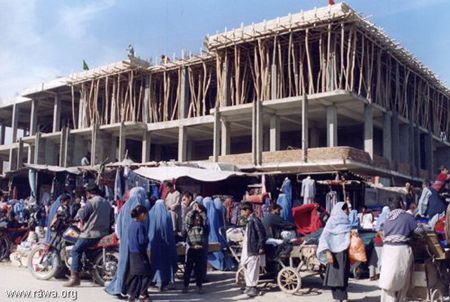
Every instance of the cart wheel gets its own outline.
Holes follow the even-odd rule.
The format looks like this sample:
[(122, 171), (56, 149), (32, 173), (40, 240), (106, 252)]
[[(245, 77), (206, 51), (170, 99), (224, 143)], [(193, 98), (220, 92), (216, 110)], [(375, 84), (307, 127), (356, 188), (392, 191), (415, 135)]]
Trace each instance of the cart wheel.
[(235, 277), (235, 281), (236, 285), (238, 285), (241, 290), (243, 290), (246, 288), (245, 277), (245, 269), (244, 267), (240, 267), (236, 273)]
[(293, 294), (297, 292), (301, 287), (301, 277), (299, 273), (294, 269), (291, 267), (284, 267), (278, 274), (277, 281), (279, 288), (284, 292), (289, 294)]
[(444, 300), (444, 298), (442, 292), (438, 289), (434, 289), (431, 293), (431, 302), (443, 302)]

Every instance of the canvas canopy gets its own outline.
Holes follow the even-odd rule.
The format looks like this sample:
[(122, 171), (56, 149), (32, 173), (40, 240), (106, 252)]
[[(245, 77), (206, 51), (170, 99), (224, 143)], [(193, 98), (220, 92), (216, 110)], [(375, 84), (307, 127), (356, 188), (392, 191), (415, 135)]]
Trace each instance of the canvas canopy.
[(188, 177), (200, 181), (208, 182), (212, 182), (221, 181), (233, 176), (242, 176), (246, 175), (245, 173), (230, 171), (225, 171), (205, 169), (189, 167), (181, 166), (162, 166), (158, 167), (142, 167), (133, 171), (137, 174), (150, 179), (156, 180), (161, 182), (166, 180), (177, 179), (183, 177)]

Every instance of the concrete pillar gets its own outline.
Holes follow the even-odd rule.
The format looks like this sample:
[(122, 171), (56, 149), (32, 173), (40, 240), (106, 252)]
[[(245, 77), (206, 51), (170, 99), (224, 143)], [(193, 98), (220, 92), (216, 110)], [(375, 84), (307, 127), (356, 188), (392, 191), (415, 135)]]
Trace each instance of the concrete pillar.
[(34, 150), (34, 164), (39, 164), (41, 163), (40, 158), (40, 154), (42, 146), (41, 133), (39, 132), (37, 132), (35, 137)]
[(54, 101), (53, 120), (53, 132), (57, 132), (60, 131), (61, 112), (61, 101), (57, 94), (54, 97)]
[(409, 163), (411, 163), (412, 157), (411, 159), (410, 138), (410, 129), (409, 124), (402, 124), (399, 129), (400, 139), (400, 146), (402, 146), (400, 149), (400, 162)]
[(17, 149), (15, 148), (11, 148), (9, 151), (9, 171), (13, 171), (17, 169)]
[(428, 170), (429, 176), (430, 177), (431, 177), (435, 174), (434, 167), (434, 152), (433, 154), (434, 147), (433, 145), (434, 143), (431, 132), (429, 132), (425, 134), (424, 144), (424, 148), (426, 165), (426, 169)]
[(56, 144), (52, 141), (49, 139), (45, 139), (44, 143), (43, 144), (44, 150), (42, 150), (43, 154), (43, 162), (44, 164), (53, 165), (57, 165), (59, 164), (58, 155), (58, 151), (60, 151), (56, 149)]
[(374, 152), (374, 148), (373, 119), (373, 108), (371, 104), (365, 104), (364, 111), (364, 151), (368, 153), (371, 159), (373, 159)]
[(14, 144), (17, 140), (18, 126), (19, 110), (20, 111), (19, 105), (15, 103), (13, 106), (12, 117), (12, 122), (11, 126), (12, 130), (12, 141)]
[(327, 147), (335, 147), (338, 145), (337, 128), (338, 127), (337, 122), (338, 122), (337, 117), (337, 108), (334, 105), (326, 107), (327, 128)]
[(308, 99), (306, 94), (303, 95), (302, 106), (302, 145), (303, 161), (306, 162), (308, 161), (309, 135), (309, 122), (308, 103)]
[(231, 135), (230, 122), (224, 119), (221, 119), (221, 154), (222, 156), (230, 154), (231, 144)]
[(84, 124), (85, 116), (85, 110), (87, 95), (87, 90), (85, 86), (85, 89), (81, 91), (83, 91), (83, 93), (80, 93), (79, 105), (78, 110), (78, 128), (81, 129), (85, 127), (85, 122)]
[(68, 149), (69, 131), (70, 131), (68, 127), (64, 127), (61, 129), (60, 142), (60, 150), (59, 165), (62, 167), (67, 167), (68, 165)]
[(150, 160), (151, 142), (151, 132), (145, 130), (142, 141), (142, 157), (141, 161), (142, 163), (149, 162)]
[(214, 112), (213, 137), (213, 160), (214, 162), (218, 162), (219, 152), (220, 154), (221, 136), (221, 129), (220, 114), (219, 109), (220, 108), (216, 107)]
[(383, 157), (387, 159), (390, 164), (392, 161), (392, 113), (390, 112), (385, 112), (383, 115)]
[[(392, 150), (392, 159), (398, 164), (400, 160), (400, 129), (399, 122), (398, 113), (393, 113), (392, 118), (392, 128), (391, 132), (392, 136), (391, 146)], [(397, 169), (397, 167), (392, 167), (393, 169)]]
[(181, 92), (179, 102), (179, 110), (178, 115), (179, 119), (187, 118), (189, 106), (189, 88), (188, 75), (187, 68), (185, 67), (181, 69), (181, 78), (180, 76), (181, 86), (180, 90)]
[(37, 129), (37, 120), (38, 116), (37, 115), (37, 111), (38, 103), (36, 99), (32, 99), (31, 102), (30, 121), (30, 135), (34, 135), (36, 133)]
[(422, 153), (421, 148), (422, 148), (420, 134), (420, 130), (418, 127), (414, 127), (415, 145), (415, 154), (416, 158), (415, 159), (417, 170), (417, 176), (421, 175), (420, 174), (420, 170), (422, 169), (421, 156)]
[(155, 144), (155, 161), (157, 162), (161, 161), (162, 155), (162, 149), (161, 145), (157, 144), (156, 146)]
[(34, 145), (32, 144), (28, 144), (28, 148), (27, 163), (29, 164), (33, 164), (34, 162)]
[(184, 126), (180, 126), (179, 128), (178, 147), (178, 161), (180, 162), (184, 162), (188, 160), (187, 155), (187, 139), (188, 141), (187, 128)]
[(97, 142), (98, 134), (97, 136), (98, 130), (98, 126), (95, 124), (92, 125), (91, 136), (91, 155), (90, 162), (91, 166), (94, 166), (96, 164), (97, 152)]
[(270, 133), (265, 129), (263, 132), (263, 152), (269, 151), (270, 149)]
[(256, 100), (253, 102), (252, 119), (252, 159), (254, 165), (261, 165), (262, 161), (263, 134), (263, 110), (261, 101)]
[(119, 129), (119, 137), (118, 156), (118, 160), (119, 162), (124, 160), (125, 159), (126, 147), (126, 131), (123, 120), (120, 124)]
[(256, 133), (255, 131), (256, 137), (256, 161), (257, 165), (261, 165), (262, 163), (263, 140), (263, 131), (264, 133), (263, 124), (263, 110), (262, 101), (257, 101), (256, 108)]
[(310, 139), (309, 146), (311, 148), (316, 148), (320, 147), (320, 129), (316, 127), (310, 127), (309, 131), (309, 135)]
[(277, 76), (278, 78), (277, 70), (277, 66), (276, 64), (272, 64), (271, 67), (271, 99), (277, 99)]
[(22, 138), (19, 138), (19, 140), (17, 152), (17, 166), (16, 164), (17, 169), (19, 169), (23, 167), (23, 163), (24, 149), (24, 144)]
[(145, 76), (145, 86), (144, 93), (143, 112), (143, 116), (142, 116), (144, 124), (145, 123), (149, 123), (150, 119), (149, 118), (149, 109), (150, 99), (151, 79), (151, 74)]
[(4, 145), (5, 143), (5, 135), (6, 127), (4, 123), (1, 123), (0, 126), (0, 145)]
[(270, 119), (270, 140), (269, 138), (270, 144), (270, 151), (272, 152), (280, 150), (280, 132), (281, 134), (280, 127), (280, 117), (277, 115), (272, 115)]

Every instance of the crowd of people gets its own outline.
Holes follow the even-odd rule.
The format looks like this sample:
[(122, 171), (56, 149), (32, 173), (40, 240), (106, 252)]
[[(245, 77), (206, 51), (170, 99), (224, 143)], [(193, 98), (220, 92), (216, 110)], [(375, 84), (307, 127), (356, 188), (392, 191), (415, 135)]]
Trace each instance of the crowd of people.
[[(257, 288), (261, 267), (266, 265), (266, 257), (275, 259), (282, 253), (286, 243), (297, 236), (314, 232), (324, 227), (318, 242), (317, 257), (326, 267), (324, 285), (331, 288), (334, 300), (344, 301), (348, 299), (347, 289), (350, 272), (348, 254), (351, 232), (355, 229), (368, 229), (378, 231), (382, 240), (382, 245), (375, 244), (370, 274), (373, 279), (379, 278), (379, 285), (382, 291), (382, 301), (404, 301), (413, 259), (411, 248), (408, 244), (415, 231), (419, 230), (417, 219), (426, 217), (432, 220), (445, 214), (446, 207), (439, 194), (450, 177), (446, 168), (442, 167), (435, 183), (424, 182), (420, 198), (409, 184), (405, 185), (406, 193), (405, 198), (389, 199), (378, 216), (363, 206), (359, 211), (353, 210), (351, 200), (337, 202), (329, 214), (317, 201), (292, 209), (292, 191), (287, 180), (276, 202), (265, 196), (259, 205), (245, 201), (236, 201), (229, 197), (204, 197), (188, 192), (179, 192), (171, 181), (165, 182), (161, 187), (158, 200), (139, 186), (128, 191), (121, 202), (113, 205), (102, 197), (101, 190), (94, 184), (85, 185), (85, 196), (65, 194), (35, 210), (37, 225), (45, 225), (49, 231), (47, 241), (52, 233), (72, 223), (80, 223), (81, 233), (72, 250), (71, 276), (64, 286), (72, 287), (80, 284), (81, 258), (84, 251), (90, 247), (96, 245), (103, 236), (115, 232), (120, 241), (119, 250), (119, 261), (116, 274), (104, 290), (110, 295), (128, 297), (130, 301), (150, 301), (147, 290), (152, 284), (163, 291), (174, 287), (179, 258), (176, 246), (186, 247), (184, 262), (183, 293), (189, 292), (190, 281), (193, 276), (198, 293), (202, 294), (208, 266), (218, 270), (232, 270), (237, 265), (244, 267), (246, 288), (245, 292), (250, 298), (259, 295)], [(226, 253), (227, 241), (224, 231), (231, 224), (243, 229), (242, 255), (239, 263), (235, 263), (230, 255)], [(8, 216), (8, 227), (17, 227), (28, 215), (21, 202), (15, 202), (4, 215)], [(220, 249), (209, 252), (210, 243), (220, 244)], [(0, 194), (0, 209), (7, 203), (4, 196)]]

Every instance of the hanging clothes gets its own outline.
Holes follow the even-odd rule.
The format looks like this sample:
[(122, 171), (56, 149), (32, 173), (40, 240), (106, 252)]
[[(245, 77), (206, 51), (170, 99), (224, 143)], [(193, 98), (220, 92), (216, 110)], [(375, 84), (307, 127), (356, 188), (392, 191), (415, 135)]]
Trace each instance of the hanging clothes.
[[(129, 261), (128, 257), (129, 251), (128, 246), (128, 230), (130, 225), (133, 220), (131, 216), (131, 211), (138, 205), (142, 205), (148, 209), (150, 206), (146, 201), (145, 190), (139, 186), (130, 190), (128, 199), (121, 209), (117, 218), (116, 223), (115, 231), (120, 241), (119, 250), (119, 261), (116, 274), (110, 284), (104, 290), (109, 294), (114, 295), (127, 294), (126, 282), (127, 274), (129, 267)], [(144, 224), (148, 225), (148, 221)]]
[(293, 223), (292, 211), (291, 204), (290, 204), (286, 195), (287, 194), (279, 194), (277, 201), (277, 204), (281, 206), (282, 207), (280, 215), (283, 219), (291, 223)]
[(178, 268), (177, 261), (177, 252), (175, 242), (175, 236), (172, 223), (171, 218), (165, 204), (164, 200), (160, 199), (155, 204), (149, 212), (149, 246), (151, 258), (150, 260), (152, 271), (153, 280), (158, 286), (162, 288), (175, 281), (175, 274)]
[(304, 199), (303, 204), (309, 204), (314, 202), (314, 200), (316, 192), (315, 184), (315, 180), (308, 176), (308, 177), (303, 180), (302, 179), (302, 184), (301, 195)]
[(336, 191), (332, 190), (330, 190), (326, 195), (326, 211), (330, 214), (333, 208), (336, 204), (338, 200), (337, 193)]

